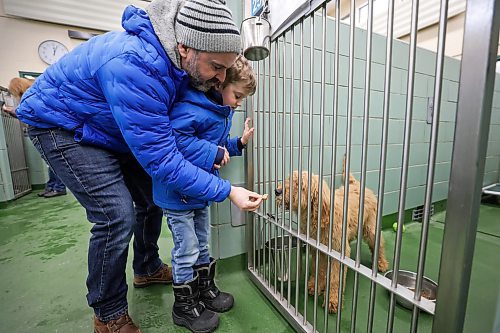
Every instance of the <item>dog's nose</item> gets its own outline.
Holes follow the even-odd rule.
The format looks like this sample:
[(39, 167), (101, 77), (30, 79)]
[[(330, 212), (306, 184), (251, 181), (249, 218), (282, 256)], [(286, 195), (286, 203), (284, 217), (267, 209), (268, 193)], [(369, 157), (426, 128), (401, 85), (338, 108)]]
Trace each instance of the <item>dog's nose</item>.
[(281, 188), (276, 188), (275, 191), (275, 195), (277, 196), (281, 196), (281, 195), (283, 191)]

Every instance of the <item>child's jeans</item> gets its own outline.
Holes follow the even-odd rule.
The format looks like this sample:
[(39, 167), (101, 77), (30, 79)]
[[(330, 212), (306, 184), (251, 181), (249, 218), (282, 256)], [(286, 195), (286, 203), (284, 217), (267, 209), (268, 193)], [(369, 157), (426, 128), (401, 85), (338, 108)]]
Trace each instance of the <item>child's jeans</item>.
[(174, 283), (179, 284), (183, 283), (193, 278), (193, 266), (207, 264), (211, 261), (208, 249), (208, 243), (210, 232), (209, 215), (209, 209), (206, 207), (201, 209), (178, 211), (165, 209), (164, 214), (167, 218), (167, 222), (173, 236), (174, 243), (174, 247), (172, 251), (172, 266)]

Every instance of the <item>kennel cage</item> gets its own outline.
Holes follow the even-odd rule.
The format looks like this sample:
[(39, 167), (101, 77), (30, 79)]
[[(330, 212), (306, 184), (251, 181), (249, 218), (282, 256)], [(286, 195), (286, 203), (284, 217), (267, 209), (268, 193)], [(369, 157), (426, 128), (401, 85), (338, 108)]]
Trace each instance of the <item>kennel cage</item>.
[[(13, 194), (13, 198), (18, 198), (30, 192), (31, 190), (31, 185), (28, 166), (25, 154), (24, 145), (24, 126), (17, 118), (13, 117), (2, 111), (1, 112), (1, 121), (0, 123), (3, 128), (3, 135), (5, 139), (5, 145), (8, 158), (10, 173), (10, 177)], [(3, 87), (0, 87), (0, 109), (4, 104), (10, 107), (15, 107), (15, 101), (13, 97), (7, 89)], [(9, 179), (2, 179), (6, 184), (10, 183)]]
[[(373, 33), (373, 0), (368, 3), (367, 30), (363, 31), (355, 27), (356, 3), (350, 2), (350, 24), (341, 23), (340, 1), (335, 1), (335, 19), (327, 18), (326, 11), (328, 1), (312, 1), (308, 10), (272, 38), (269, 58), (253, 63), (258, 77), (258, 90), (246, 107), (253, 112), (254, 125), (257, 129), (248, 157), (248, 186), (260, 193), (269, 193), (269, 198), (256, 213), (249, 214), (247, 226), (248, 268), (253, 281), (298, 331), (313, 332), (374, 331), (375, 317), (384, 316), (386, 332), (407, 331), (398, 326), (396, 298), (403, 299), (412, 309), (408, 325), (411, 332), (426, 329), (436, 332), (459, 332), (463, 331), (475, 238), (466, 235), (475, 235), (490, 119), (494, 81), (494, 66), (500, 21), (498, 3), (492, 0), (467, 3), (462, 59), (460, 63), (444, 57), (449, 1), (440, 1), (437, 53), (430, 55), (417, 48), (419, 0), (412, 0), (410, 42), (404, 45), (394, 39), (394, 0), (388, 2), (387, 33), (385, 38)], [(275, 190), (293, 170), (315, 173), (329, 185), (331, 208), (334, 201), (334, 189), (344, 184), (345, 194), (349, 193), (349, 178), (341, 179), (342, 157), (345, 153), (345, 174), (353, 171), (361, 184), (358, 221), (363, 221), (365, 186), (373, 189), (378, 198), (375, 249), (372, 258), (362, 246), (360, 222), (353, 258), (346, 253), (347, 219), (343, 217), (341, 235), (334, 235), (330, 226), (327, 244), (321, 243), (320, 227), (313, 235), (311, 225), (321, 221), (310, 221), (311, 205), (322, 202), (322, 182), (319, 182), (319, 199), (312, 202), (310, 190), (307, 194), (307, 218), (292, 213), (277, 205)], [(423, 210), (414, 292), (398, 284), (406, 207), (412, 207), (408, 201), (413, 175), (412, 160), (414, 147), (424, 148), (422, 198)], [(422, 296), (431, 208), (438, 189), (447, 198), (447, 213), (439, 269), (439, 293), (435, 302)], [(376, 269), (383, 217), (390, 196), (396, 202), (397, 226), (390, 279)], [(312, 252), (326, 257), (326, 281), (331, 280), (331, 265), (340, 264), (340, 278), (348, 268), (354, 276), (354, 281), (338, 280), (339, 290), (349, 283), (344, 295), (339, 291), (338, 303), (342, 305), (345, 297), (351, 298), (334, 315), (328, 314), (328, 306), (321, 307), (320, 298), (328, 299), (332, 291), (328, 282), (322, 296), (318, 290), (320, 255), (313, 257)], [(449, 160), (447, 181), (436, 182), (436, 172), (440, 171), (442, 154)], [(387, 308), (381, 313), (376, 311), (382, 289), (390, 293)], [(429, 128), (420, 132), (415, 119), (428, 123), (428, 101), (434, 105)], [(420, 309), (433, 315), (427, 327), (422, 327)], [(445, 145), (440, 142), (439, 133), (447, 129), (451, 138)], [(332, 248), (331, 237), (340, 237), (342, 246), (339, 251)], [(421, 145), (413, 146), (414, 138), (424, 132), (425, 138)], [(310, 296), (307, 283), (310, 274), (314, 279), (314, 292)], [(368, 303), (367, 314), (358, 312), (362, 302)], [(359, 295), (362, 283), (369, 285), (367, 294)], [(401, 118), (398, 129), (393, 120), (398, 111)], [(398, 185), (387, 193), (393, 177)], [(456, 69), (453, 75), (444, 71), (444, 66)], [(398, 101), (403, 110), (391, 107)], [(343, 216), (349, 208), (345, 198)], [(332, 221), (334, 212), (332, 207), (328, 219)], [(422, 88), (422, 78), (426, 79), (426, 89)], [(401, 57), (401, 49), (406, 50), (406, 57)], [(298, 203), (304, 200), (299, 190)], [(438, 151), (438, 145), (450, 148)]]

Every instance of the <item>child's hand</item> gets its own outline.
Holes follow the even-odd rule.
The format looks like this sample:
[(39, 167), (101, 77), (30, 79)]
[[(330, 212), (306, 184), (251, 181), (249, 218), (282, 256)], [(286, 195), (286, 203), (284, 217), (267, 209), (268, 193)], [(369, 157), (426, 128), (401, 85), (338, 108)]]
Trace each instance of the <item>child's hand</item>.
[(228, 164), (230, 160), (230, 156), (228, 150), (224, 147), (225, 152), (224, 153), (224, 157), (221, 163), (221, 166), (224, 166)]
[(250, 123), (251, 119), (250, 118), (246, 118), (245, 123), (245, 127), (243, 133), (241, 137), (241, 143), (244, 145), (246, 145), (251, 137), (252, 137), (254, 132), (254, 127), (250, 128)]

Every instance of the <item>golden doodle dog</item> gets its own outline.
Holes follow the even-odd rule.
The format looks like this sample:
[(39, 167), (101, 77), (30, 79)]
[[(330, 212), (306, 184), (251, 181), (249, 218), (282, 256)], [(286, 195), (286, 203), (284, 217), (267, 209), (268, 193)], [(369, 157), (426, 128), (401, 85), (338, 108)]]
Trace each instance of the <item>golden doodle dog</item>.
[[(311, 182), (311, 197), (308, 202), (308, 173), (304, 171), (301, 176), (301, 232), (306, 233), (308, 204), (311, 204), (310, 225), (310, 236), (315, 240), (317, 235), (317, 228), (319, 200), (319, 176), (312, 173)], [(351, 251), (349, 243), (357, 238), (360, 185), (359, 181), (355, 179), (353, 175), (349, 173), (349, 187), (347, 233), (346, 256), (350, 256)], [(373, 252), (375, 245), (375, 238), (377, 211), (377, 200), (374, 194), (370, 189), (366, 188), (365, 193), (363, 221), (363, 238), (368, 244), (373, 256)], [(334, 203), (332, 237), (332, 247), (336, 252), (341, 252), (344, 193), (344, 185), (334, 191)], [(299, 205), (298, 198), (299, 172), (294, 170), (292, 180), (292, 204), (290, 209), (290, 176), (285, 181), (284, 191), (281, 183), (276, 190), (278, 205), (284, 204), (285, 208), (297, 213)], [(328, 246), (330, 215), (330, 189), (324, 180), (322, 187), (321, 219), (320, 232), (321, 243)], [(329, 312), (337, 313), (338, 307), (340, 264), (335, 259), (331, 266), (330, 282), (330, 293), (328, 303)], [(327, 256), (320, 252), (318, 284), (318, 291), (321, 295), (325, 291), (327, 272)], [(388, 263), (385, 257), (383, 236), (380, 234), (380, 242), (378, 262), (378, 270), (384, 273), (388, 268)], [(314, 295), (315, 277), (315, 251), (313, 251), (311, 268), (308, 283), (309, 294)], [(344, 289), (347, 270), (344, 268)], [(325, 298), (323, 305), (327, 302)]]

